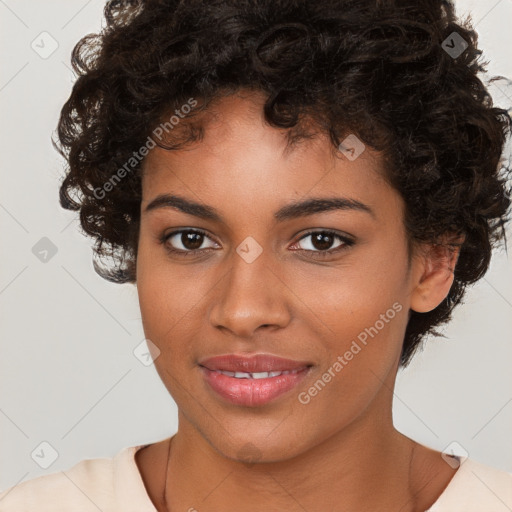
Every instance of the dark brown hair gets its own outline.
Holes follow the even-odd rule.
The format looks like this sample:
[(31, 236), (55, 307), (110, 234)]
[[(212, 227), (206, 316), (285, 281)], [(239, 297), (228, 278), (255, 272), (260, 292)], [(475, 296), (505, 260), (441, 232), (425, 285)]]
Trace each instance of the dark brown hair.
[[(468, 23), (456, 19), (452, 2), (439, 0), (166, 0), (111, 0), (105, 7), (106, 26), (100, 33), (87, 35), (73, 48), (72, 65), (78, 77), (59, 119), (57, 148), (70, 164), (60, 189), (60, 202), (64, 208), (79, 211), (82, 230), (95, 239), (94, 255), (111, 260), (111, 265), (94, 264), (99, 275), (115, 283), (135, 282), (141, 194), (141, 162), (132, 159), (164, 117), (196, 97), (201, 112), (211, 101), (244, 88), (261, 91), (267, 96), (263, 111), (270, 126), (288, 128), (290, 143), (311, 135), (304, 120), (313, 120), (337, 148), (346, 133), (355, 133), (365, 144), (385, 154), (388, 181), (399, 191), (406, 204), (405, 224), (410, 242), (438, 243), (446, 232), (465, 235), (449, 296), (430, 313), (410, 312), (400, 363), (405, 367), (426, 334), (439, 334), (434, 328), (450, 320), (452, 309), (461, 302), (467, 285), (478, 281), (487, 271), (493, 246), (505, 236), (504, 226), (510, 204), (510, 192), (505, 185), (510, 170), (500, 158), (512, 122), (506, 110), (495, 107), (478, 74), (485, 71), (475, 32)], [(159, 144), (170, 149), (201, 139), (201, 125), (190, 121)]]

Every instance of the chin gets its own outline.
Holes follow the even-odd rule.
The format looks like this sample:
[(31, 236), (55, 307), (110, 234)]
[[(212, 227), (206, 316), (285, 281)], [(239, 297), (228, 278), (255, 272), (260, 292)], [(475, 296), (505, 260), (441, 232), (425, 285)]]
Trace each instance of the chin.
[(241, 430), (239, 435), (227, 435), (228, 430), (221, 429), (213, 434), (211, 432), (204, 436), (207, 441), (219, 454), (228, 459), (244, 463), (251, 466), (255, 464), (281, 462), (295, 458), (305, 452), (315, 444), (313, 440), (309, 444), (307, 439), (300, 439), (292, 433), (284, 431), (277, 433), (277, 429), (269, 435), (267, 429)]

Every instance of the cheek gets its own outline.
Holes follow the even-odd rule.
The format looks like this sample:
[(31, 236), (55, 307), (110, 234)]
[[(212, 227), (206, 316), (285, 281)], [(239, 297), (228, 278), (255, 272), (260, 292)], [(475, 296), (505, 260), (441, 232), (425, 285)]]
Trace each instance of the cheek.
[[(371, 370), (380, 375), (386, 372), (398, 356), (401, 349), (407, 319), (404, 306), (397, 298), (386, 295), (357, 297), (347, 294), (335, 304), (325, 304), (326, 312), (330, 309), (331, 315), (326, 314), (325, 323), (329, 325), (330, 331), (323, 339), (326, 346), (326, 352), (330, 354), (330, 359), (327, 363), (328, 368), (336, 361), (340, 362), (343, 367), (344, 375), (349, 373), (357, 380), (362, 370)], [(339, 371), (343, 368), (337, 367)]]
[(165, 337), (165, 333), (171, 330), (178, 322), (181, 312), (176, 308), (175, 299), (178, 294), (177, 285), (165, 264), (164, 248), (142, 236), (139, 244), (137, 260), (137, 288), (143, 325), (146, 336), (159, 346)]
[[(396, 249), (394, 253), (384, 246), (381, 251), (372, 250), (372, 254), (357, 261), (349, 261), (332, 272), (325, 272), (326, 268), (321, 268), (295, 279), (294, 291), (308, 307), (296, 313), (300, 318), (310, 318), (309, 327), (317, 341), (319, 352), (323, 352), (321, 373), (339, 362), (332, 370), (337, 376), (336, 380), (345, 389), (356, 387), (359, 391), (372, 380), (379, 383), (374, 374), (384, 377), (399, 356), (407, 323), (407, 288), (406, 284), (407, 254)], [(342, 356), (341, 363), (337, 357)]]
[(300, 404), (304, 404), (303, 413), (316, 417), (328, 417), (331, 421), (324, 427), (336, 430), (340, 425), (347, 424), (365, 410), (387, 383), (400, 354), (407, 317), (406, 310), (400, 302), (381, 297), (372, 296), (374, 300), (362, 300), (356, 304), (354, 295), (345, 295), (342, 303), (328, 303), (324, 305), (337, 313), (330, 316), (330, 331), (319, 338), (326, 354), (310, 384), (299, 397)]
[(180, 354), (181, 361), (186, 355), (181, 352), (188, 352), (190, 344), (185, 341), (193, 338), (198, 329), (198, 318), (204, 318), (204, 305), (207, 298), (208, 288), (203, 281), (197, 278), (197, 270), (193, 270), (193, 265), (188, 265), (179, 266), (170, 264), (164, 248), (156, 243), (151, 244), (143, 238), (139, 245), (137, 263), (137, 288), (140, 308), (145, 336), (153, 342), (160, 349), (161, 353), (158, 363), (177, 361), (172, 355)]
[(168, 348), (167, 340), (178, 340), (190, 322), (190, 316), (194, 314), (193, 303), (187, 299), (186, 290), (182, 290), (180, 284), (167, 276), (163, 276), (158, 272), (154, 271), (149, 275), (141, 277), (138, 286), (138, 294), (143, 325), (146, 336), (159, 346), (163, 350)]
[(194, 325), (190, 318), (194, 310), (189, 307), (184, 299), (183, 294), (178, 292), (173, 282), (153, 269), (151, 271), (142, 273), (138, 287), (139, 300), (143, 327), (145, 338), (151, 341), (157, 348), (155, 357), (153, 356), (155, 368), (172, 397), (180, 394), (180, 382), (184, 382), (193, 364), (194, 359), (191, 344), (186, 342), (193, 337)]
[[(325, 328), (325, 334), (336, 332), (353, 336), (366, 327), (372, 326), (396, 302), (401, 303), (404, 309), (408, 293), (406, 276), (407, 264), (406, 254), (401, 254), (398, 248), (394, 252), (383, 246), (382, 250), (371, 249), (350, 256), (339, 266), (330, 268), (310, 266), (307, 271), (291, 273), (287, 276), (295, 295), (300, 298), (310, 312)], [(396, 310), (391, 310), (389, 315), (395, 319)]]

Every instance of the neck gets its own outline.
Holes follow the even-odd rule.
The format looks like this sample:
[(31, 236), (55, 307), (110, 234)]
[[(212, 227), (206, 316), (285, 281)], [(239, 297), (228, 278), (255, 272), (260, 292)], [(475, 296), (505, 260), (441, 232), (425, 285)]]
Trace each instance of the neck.
[[(335, 433), (310, 449), (291, 459), (249, 464), (222, 456), (182, 415), (177, 435), (173, 436), (168, 465), (166, 497), (168, 511), (180, 510), (253, 512), (268, 509), (281, 509), (289, 511), (320, 510), (344, 511), (353, 510), (400, 510), (404, 512), (415, 510), (417, 477), (411, 476), (418, 463), (414, 458), (416, 443), (396, 431), (392, 424), (390, 403), (388, 408), (368, 408), (366, 412), (341, 431)], [(384, 414), (376, 414), (376, 410), (390, 411)]]

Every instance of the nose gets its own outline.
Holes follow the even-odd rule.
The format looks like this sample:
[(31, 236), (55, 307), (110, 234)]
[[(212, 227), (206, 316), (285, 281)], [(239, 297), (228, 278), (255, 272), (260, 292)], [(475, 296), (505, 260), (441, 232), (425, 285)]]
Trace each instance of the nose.
[(230, 331), (234, 335), (241, 338), (252, 338), (259, 328), (276, 329), (285, 327), (290, 321), (291, 316), (288, 299), (290, 292), (282, 276), (279, 275), (277, 265), (272, 268), (264, 251), (258, 258), (250, 263), (246, 261), (235, 252), (226, 264), (230, 266), (229, 270), (221, 279), (217, 286), (217, 293), (213, 295), (213, 302), (210, 312), (210, 322), (217, 329)]

